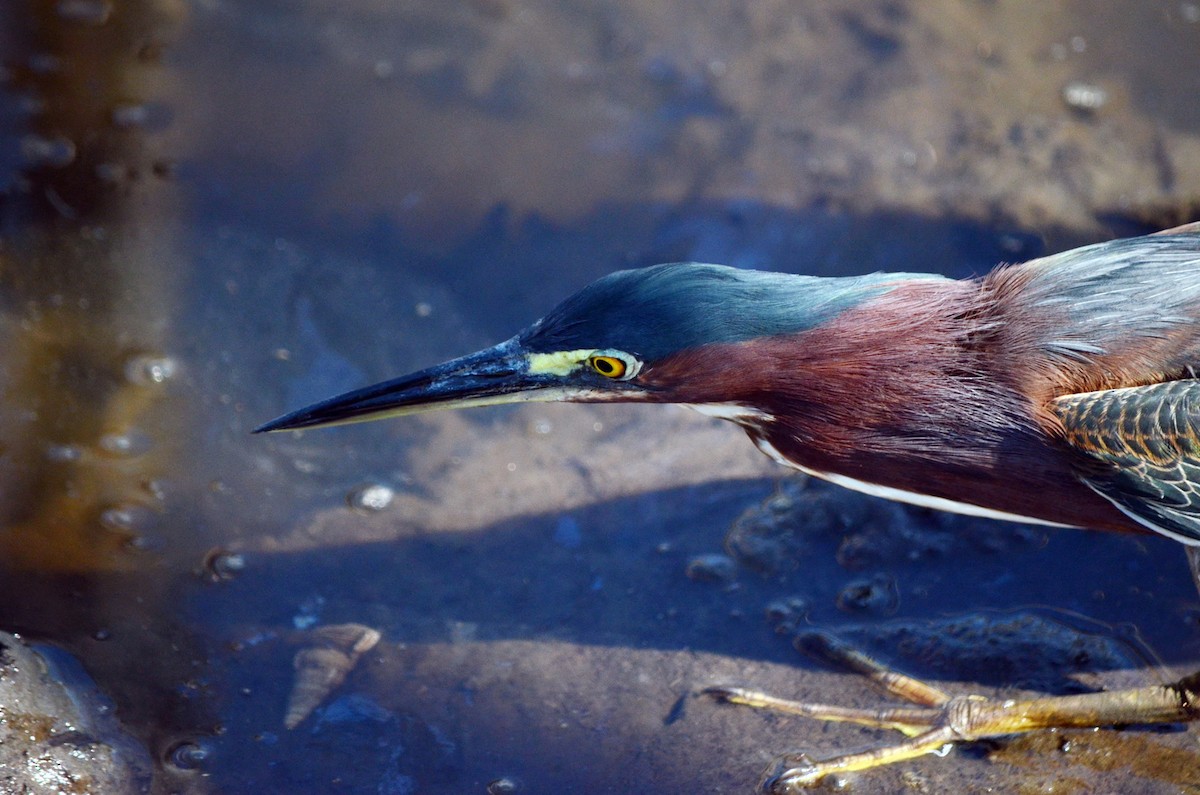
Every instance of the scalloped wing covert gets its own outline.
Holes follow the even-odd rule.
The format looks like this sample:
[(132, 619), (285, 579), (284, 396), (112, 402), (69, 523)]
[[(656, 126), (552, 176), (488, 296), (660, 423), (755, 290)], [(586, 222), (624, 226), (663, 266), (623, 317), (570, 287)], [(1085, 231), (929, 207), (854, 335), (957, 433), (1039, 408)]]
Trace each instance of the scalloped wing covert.
[(1050, 407), (1065, 428), (1065, 443), (1082, 456), (1080, 476), (1085, 483), (1141, 524), (1189, 545), (1200, 545), (1200, 379), (1185, 379), (1142, 386), (1066, 395), (1053, 400)]

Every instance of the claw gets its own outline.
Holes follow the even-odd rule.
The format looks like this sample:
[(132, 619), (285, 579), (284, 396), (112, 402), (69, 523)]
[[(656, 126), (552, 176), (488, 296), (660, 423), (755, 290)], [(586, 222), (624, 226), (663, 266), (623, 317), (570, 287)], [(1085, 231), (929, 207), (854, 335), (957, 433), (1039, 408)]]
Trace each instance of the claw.
[(770, 772), (761, 785), (761, 791), (770, 795), (791, 795), (801, 789), (815, 788), (831, 771), (821, 770), (821, 763), (814, 761), (805, 754), (795, 754), (781, 758), (778, 772)]
[(741, 688), (717, 685), (704, 688), (700, 691), (700, 695), (707, 696), (720, 703), (739, 703), (738, 698), (739, 693), (744, 692)]

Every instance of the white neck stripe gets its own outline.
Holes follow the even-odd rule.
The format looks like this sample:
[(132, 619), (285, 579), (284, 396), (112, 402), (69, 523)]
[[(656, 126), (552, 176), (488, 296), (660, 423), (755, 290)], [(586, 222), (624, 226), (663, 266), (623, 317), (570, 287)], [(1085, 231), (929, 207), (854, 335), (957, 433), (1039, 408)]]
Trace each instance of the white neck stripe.
[(788, 460), (772, 445), (763, 438), (755, 439), (758, 448), (779, 463), (843, 487), (873, 496), (943, 511), (985, 518), (1062, 527), (1072, 526), (1026, 516), (999, 511), (948, 499), (866, 482), (842, 475), (817, 471), (797, 464)]

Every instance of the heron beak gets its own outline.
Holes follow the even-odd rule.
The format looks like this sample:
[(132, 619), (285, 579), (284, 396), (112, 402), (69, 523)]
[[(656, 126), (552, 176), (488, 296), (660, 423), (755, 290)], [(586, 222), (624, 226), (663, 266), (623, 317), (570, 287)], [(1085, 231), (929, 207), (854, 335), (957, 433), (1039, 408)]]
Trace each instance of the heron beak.
[(516, 340), (512, 339), (493, 347), (402, 377), (340, 395), (276, 418), (255, 429), (255, 433), (341, 425), (437, 410), (533, 401), (569, 400), (580, 391), (562, 387), (562, 379), (551, 374), (530, 372), (529, 359)]

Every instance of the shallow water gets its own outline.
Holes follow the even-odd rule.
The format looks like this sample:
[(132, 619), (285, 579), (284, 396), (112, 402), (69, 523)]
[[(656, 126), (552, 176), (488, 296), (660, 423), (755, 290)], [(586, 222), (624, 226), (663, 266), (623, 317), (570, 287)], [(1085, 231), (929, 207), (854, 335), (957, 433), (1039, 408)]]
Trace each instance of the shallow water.
[[(477, 0), (465, 4), (158, 2), (76, 2), (0, 10), (0, 364), (1, 626), (73, 654), (155, 760), (158, 791), (423, 792), (661, 792), (745, 792), (778, 753), (826, 754), (882, 739), (874, 733), (722, 708), (693, 695), (706, 684), (731, 681), (833, 703), (872, 703), (859, 681), (798, 656), (763, 614), (782, 599), (798, 624), (836, 630), (907, 669), (963, 690), (1074, 689), (1155, 681), (1200, 661), (1196, 598), (1181, 552), (1170, 542), (945, 519), (812, 485), (785, 521), (807, 523), (764, 574), (743, 556), (728, 573), (687, 577), (690, 560), (723, 552), (734, 520), (773, 495), (783, 474), (731, 427), (676, 408), (524, 406), (270, 437), (248, 435), (259, 422), (310, 401), (503, 340), (582, 284), (613, 269), (688, 259), (825, 275), (921, 269), (962, 276), (1059, 248), (1181, 221), (1200, 205), (1200, 84), (1200, 13), (1192, 3), (1143, 3), (1133, 13), (1082, 2), (1041, 9), (932, 3), (718, 4)], [(1072, 733), (1070, 746), (1032, 739), (926, 759), (855, 779), (856, 792), (1062, 789), (1195, 790), (1196, 732), (1172, 733)], [(354, 623), (382, 633), (320, 707), (291, 731), (283, 725), (296, 651), (316, 645), (315, 627)], [(1001, 652), (971, 653), (979, 625)]]

